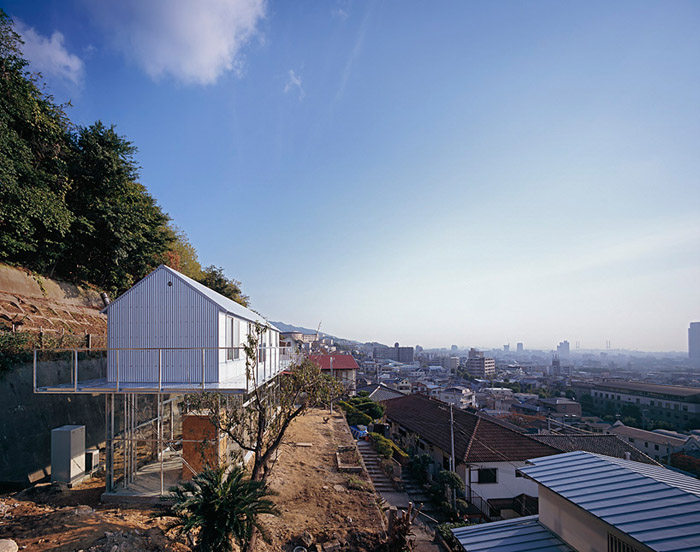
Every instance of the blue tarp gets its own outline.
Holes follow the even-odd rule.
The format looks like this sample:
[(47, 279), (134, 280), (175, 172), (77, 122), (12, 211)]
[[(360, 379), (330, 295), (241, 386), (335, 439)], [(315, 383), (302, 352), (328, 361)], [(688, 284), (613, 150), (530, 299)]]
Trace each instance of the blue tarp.
[(357, 440), (365, 438), (368, 434), (367, 427), (363, 425), (358, 425), (360, 426), (350, 426), (350, 429), (353, 436)]

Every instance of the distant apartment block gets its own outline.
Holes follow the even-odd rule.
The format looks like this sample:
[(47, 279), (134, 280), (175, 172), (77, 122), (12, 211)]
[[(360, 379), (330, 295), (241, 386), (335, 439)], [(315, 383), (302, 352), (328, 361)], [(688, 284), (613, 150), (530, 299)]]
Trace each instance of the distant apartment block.
[(560, 342), (557, 347), (557, 353), (560, 358), (567, 358), (570, 354), (570, 343), (566, 340), (561, 342)]
[(408, 364), (412, 363), (414, 359), (414, 351), (413, 347), (400, 347), (398, 342), (392, 347), (381, 346), (373, 348), (373, 357), (376, 359), (386, 359)]
[(524, 351), (524, 346), (522, 342), (518, 342), (516, 345), (516, 352), (519, 353), (523, 353)]
[(664, 420), (679, 428), (692, 429), (700, 428), (700, 388), (692, 387), (652, 384), (639, 382), (605, 381), (603, 382), (576, 382), (572, 384), (578, 400), (586, 393), (592, 397), (594, 405), (603, 408), (610, 403), (619, 411), (624, 405), (637, 405), (645, 421)]
[(471, 348), (468, 356), (466, 365), (467, 371), (471, 376), (479, 378), (491, 378), (495, 373), (495, 360), (490, 358), (485, 358), (484, 353), (473, 348)]
[(627, 426), (618, 421), (610, 427), (609, 432), (628, 442), (637, 449), (659, 462), (670, 463), (671, 455), (678, 452), (689, 454), (693, 456), (700, 456), (700, 439), (696, 436), (689, 436), (661, 430), (649, 431)]
[(691, 322), (688, 331), (688, 338), (689, 358), (691, 365), (696, 368), (700, 368), (700, 322)]

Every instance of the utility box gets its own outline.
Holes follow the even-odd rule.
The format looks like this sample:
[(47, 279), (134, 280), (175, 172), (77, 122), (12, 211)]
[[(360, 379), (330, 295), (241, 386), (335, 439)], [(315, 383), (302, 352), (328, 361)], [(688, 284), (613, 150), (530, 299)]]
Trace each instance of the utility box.
[(85, 425), (66, 425), (61, 427), (53, 429), (51, 433), (51, 481), (72, 484), (77, 482), (85, 476)]
[(95, 472), (99, 467), (99, 450), (96, 448), (91, 448), (86, 451), (85, 456), (85, 471), (87, 474), (91, 474)]

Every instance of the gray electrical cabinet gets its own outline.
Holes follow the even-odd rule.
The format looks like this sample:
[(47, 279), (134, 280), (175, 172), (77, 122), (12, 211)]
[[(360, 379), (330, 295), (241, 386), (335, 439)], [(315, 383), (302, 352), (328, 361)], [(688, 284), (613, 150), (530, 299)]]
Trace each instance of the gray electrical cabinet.
[(77, 482), (85, 476), (85, 425), (66, 425), (52, 430), (51, 435), (51, 475), (52, 481), (71, 484)]

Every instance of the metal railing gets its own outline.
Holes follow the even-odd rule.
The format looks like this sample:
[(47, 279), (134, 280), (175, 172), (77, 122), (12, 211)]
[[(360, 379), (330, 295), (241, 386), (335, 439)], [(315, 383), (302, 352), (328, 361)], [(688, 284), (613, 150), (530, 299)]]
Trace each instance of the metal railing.
[(301, 358), (301, 354), (292, 348), (275, 346), (259, 346), (256, 358), (247, 365), (244, 347), (165, 347), (33, 350), (33, 387), (35, 393), (142, 392), (149, 393), (202, 391), (234, 391), (247, 392), (269, 381)]

